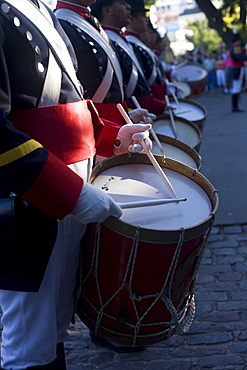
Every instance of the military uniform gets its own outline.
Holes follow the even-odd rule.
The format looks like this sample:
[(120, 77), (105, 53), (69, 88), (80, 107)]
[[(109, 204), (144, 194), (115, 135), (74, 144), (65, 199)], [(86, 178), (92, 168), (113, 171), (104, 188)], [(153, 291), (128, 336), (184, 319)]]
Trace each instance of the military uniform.
[[(78, 60), (77, 72), (77, 76), (84, 88), (84, 97), (93, 100), (95, 106), (103, 122), (106, 123), (103, 136), (98, 147), (98, 151), (106, 157), (110, 155), (105, 150), (108, 146), (112, 147), (116, 136), (116, 132), (125, 122), (117, 108), (117, 104), (120, 103), (127, 109), (124, 93), (121, 69), (117, 58), (112, 48), (106, 35), (102, 34), (104, 32), (94, 18), (90, 16), (89, 10), (85, 7), (67, 2), (58, 1), (55, 14), (72, 43), (74, 49)], [(108, 55), (111, 54), (111, 59)], [(113, 57), (113, 64), (111, 62)]]
[(145, 77), (149, 84), (152, 92), (154, 96), (158, 99), (163, 100), (166, 93), (166, 85), (164, 79), (162, 70), (158, 62), (155, 54), (152, 49), (145, 44), (141, 41), (138, 34), (129, 30), (126, 30), (125, 35), (126, 39), (130, 42), (133, 48), (137, 58), (139, 62), (142, 67)]
[[(15, 280), (2, 282), (0, 293), (0, 304), (3, 312), (2, 319), (3, 328), (2, 337), (2, 366), (6, 369), (19, 369), (46, 364), (54, 360), (56, 356), (56, 344), (64, 341), (67, 336), (67, 329), (74, 309), (74, 293), (80, 249), (80, 242), (86, 226), (79, 223), (71, 213), (76, 204), (82, 189), (83, 181), (89, 178), (96, 145), (102, 133), (103, 124), (99, 119), (90, 101), (82, 100), (81, 89), (75, 74), (76, 58), (70, 43), (57, 19), (49, 9), (38, 1), (8, 0), (0, 0), (0, 120), (1, 124), (0, 147), (0, 172), (1, 182), (0, 187), (1, 197), (6, 197), (12, 192), (19, 196), (55, 221), (59, 219), (57, 237), (40, 287), (38, 292), (28, 292), (28, 281), (21, 291), (16, 291)], [(4, 249), (1, 253), (1, 258), (11, 269), (12, 261), (4, 260)], [(33, 238), (33, 248), (40, 247), (38, 240)], [(41, 232), (47, 227), (45, 222), (40, 225)], [(54, 43), (48, 43), (46, 37), (47, 33), (49, 41), (53, 38)], [(59, 59), (63, 49), (63, 58), (66, 62)], [(46, 84), (49, 79), (56, 84)], [(54, 26), (58, 33), (53, 35)], [(109, 144), (109, 157), (112, 150)]]
[[(123, 76), (127, 91), (127, 87), (134, 75), (134, 79), (135, 83), (129, 93), (126, 94), (131, 105), (130, 97), (135, 96), (139, 102), (142, 107), (147, 109), (148, 111), (157, 115), (163, 114), (165, 109), (166, 105), (165, 103), (157, 99), (152, 95), (150, 87), (147, 81), (143, 72), (142, 67), (138, 60), (133, 55), (133, 49), (132, 52), (128, 50), (131, 46), (120, 30), (115, 28), (103, 25), (102, 27), (104, 28), (108, 36), (112, 41), (114, 45), (116, 51), (121, 65)], [(133, 67), (135, 70), (133, 73)]]
[(234, 42), (232, 44), (229, 49), (231, 61), (231, 65), (232, 73), (231, 71), (232, 81), (231, 91), (232, 97), (232, 111), (235, 112), (239, 112), (243, 111), (238, 108), (239, 99), (239, 94), (241, 93), (242, 89), (243, 80), (244, 72), (244, 61), (247, 60), (246, 50), (242, 48), (241, 43), (240, 37), (236, 34), (234, 34), (233, 37)]

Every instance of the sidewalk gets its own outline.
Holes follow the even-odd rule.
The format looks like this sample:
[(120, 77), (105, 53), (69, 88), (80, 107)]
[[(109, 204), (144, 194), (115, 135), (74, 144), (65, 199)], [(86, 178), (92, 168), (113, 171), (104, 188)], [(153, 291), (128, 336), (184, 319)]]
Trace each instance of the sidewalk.
[(242, 370), (247, 369), (247, 206), (246, 186), (247, 182), (246, 158), (247, 122), (247, 94), (243, 92), (241, 107), (246, 109), (246, 113), (231, 113), (231, 97), (222, 94), (216, 95), (207, 95), (194, 99), (206, 107), (208, 111), (208, 115), (204, 131), (200, 153), (203, 159), (203, 165), (201, 171), (219, 192), (220, 205), (201, 265), (195, 291), (196, 309), (196, 317), (188, 333), (184, 335), (174, 335), (169, 339), (149, 347), (143, 353), (129, 354), (119, 354), (93, 344), (89, 338), (88, 329), (78, 320), (75, 325), (70, 328), (70, 337), (66, 344), (68, 370), (100, 369), (119, 370), (131, 369), (154, 370), (187, 370), (191, 369), (200, 370), (204, 369), (225, 370)]

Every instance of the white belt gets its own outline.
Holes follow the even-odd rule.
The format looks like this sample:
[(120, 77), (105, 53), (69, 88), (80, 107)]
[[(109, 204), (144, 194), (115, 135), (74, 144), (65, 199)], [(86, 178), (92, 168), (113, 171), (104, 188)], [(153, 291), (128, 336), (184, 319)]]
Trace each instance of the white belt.
[(138, 45), (148, 53), (153, 62), (153, 69), (152, 69), (150, 77), (148, 79), (149, 84), (152, 86), (157, 76), (157, 70), (156, 65), (155, 54), (140, 40), (132, 35), (127, 35), (126, 38), (130, 43)]
[(121, 93), (122, 97), (122, 101), (124, 98), (123, 87), (122, 72), (118, 60), (114, 51), (110, 45), (109, 40), (106, 34), (102, 28), (100, 33), (88, 22), (82, 17), (75, 12), (68, 9), (59, 9), (55, 11), (56, 18), (66, 20), (68, 21), (84, 31), (98, 43), (106, 53), (108, 58), (108, 61), (105, 75), (101, 83), (93, 97), (92, 100), (97, 103), (102, 103), (106, 96), (106, 95), (110, 88), (113, 77), (114, 70), (118, 80)]
[[(9, 0), (5, 2), (10, 4), (21, 12), (40, 32), (44, 37), (49, 45), (56, 58), (74, 85), (79, 95), (82, 97), (81, 90), (75, 71), (71, 58), (69, 54), (66, 46), (62, 38), (58, 32), (42, 12), (46, 8), (42, 8), (42, 11), (29, 0)], [(39, 3), (40, 7), (44, 6), (40, 3)]]

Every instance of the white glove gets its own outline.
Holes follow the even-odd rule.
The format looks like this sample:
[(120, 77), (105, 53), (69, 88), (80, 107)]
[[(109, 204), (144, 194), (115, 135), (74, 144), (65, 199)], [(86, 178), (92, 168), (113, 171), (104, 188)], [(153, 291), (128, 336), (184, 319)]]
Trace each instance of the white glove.
[(176, 85), (166, 80), (166, 92), (168, 95), (172, 95), (173, 92), (177, 93), (176, 92), (176, 87), (177, 89)]
[(129, 111), (129, 115), (133, 123), (138, 123), (141, 121), (152, 124), (154, 119), (156, 118), (156, 115), (153, 114), (148, 112), (148, 110), (142, 108), (138, 108), (131, 111)]
[(167, 104), (165, 107), (164, 112), (166, 113), (171, 110), (172, 110), (174, 114), (176, 109), (173, 105), (169, 104)]
[(176, 94), (178, 97), (182, 95), (184, 93), (184, 89), (179, 86), (177, 86), (177, 90)]
[(122, 210), (117, 204), (107, 193), (100, 189), (88, 183), (84, 182), (82, 190), (76, 205), (72, 213), (80, 223), (85, 224), (96, 222), (104, 222), (108, 217), (113, 216), (117, 218), (120, 218), (122, 214)]
[(138, 122), (143, 121), (143, 117), (147, 117), (149, 114), (148, 110), (141, 108), (137, 108), (135, 109), (134, 109), (128, 112), (129, 115), (133, 123), (140, 123)]
[(176, 86), (176, 85), (170, 82), (166, 81), (166, 90), (167, 94), (172, 95), (172, 92), (176, 92), (174, 93), (178, 96), (183, 94), (184, 92), (184, 91), (180, 86)]
[(152, 143), (149, 137), (149, 131), (152, 125), (148, 124), (144, 124), (138, 123), (140, 124), (126, 124), (120, 128), (116, 139), (113, 151), (115, 155), (122, 154), (128, 152), (141, 152), (142, 148), (141, 144), (136, 142), (145, 139), (146, 145), (149, 150), (152, 148)]

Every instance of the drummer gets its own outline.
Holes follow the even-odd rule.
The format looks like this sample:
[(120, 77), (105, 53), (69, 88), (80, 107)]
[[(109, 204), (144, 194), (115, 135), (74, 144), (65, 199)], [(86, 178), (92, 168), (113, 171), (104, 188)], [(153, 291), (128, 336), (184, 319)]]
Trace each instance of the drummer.
[[(88, 100), (83, 99), (82, 90), (75, 73), (76, 59), (72, 46), (51, 10), (40, 1), (10, 1), (0, 0), (0, 66), (1, 134), (0, 138), (1, 156), (0, 164), (1, 180), (1, 195), (3, 199), (14, 193), (27, 202), (27, 212), (35, 208), (33, 223), (39, 227), (39, 232), (34, 233), (28, 221), (24, 232), (32, 244), (22, 251), (14, 246), (10, 259), (8, 249), (1, 245), (1, 263), (8, 272), (8, 276), (1, 274), (0, 302), (2, 314), (2, 325), (1, 368), (8, 370), (12, 369), (52, 369), (61, 370), (66, 368), (63, 345), (74, 307), (74, 292), (82, 237), (88, 223), (97, 221), (102, 222), (110, 216), (120, 217), (122, 212), (118, 205), (104, 192), (87, 183), (90, 174), (92, 161), (96, 150), (95, 146), (102, 123)], [(125, 143), (127, 153), (132, 140), (132, 136), (135, 125), (126, 125), (118, 130), (122, 138), (119, 148)], [(42, 283), (34, 288), (33, 274), (41, 270), (42, 264), (35, 263), (38, 255), (48, 263), (46, 270), (43, 264)], [(54, 232), (48, 233), (47, 228), (52, 223)], [(38, 253), (34, 258), (29, 249)], [(150, 125), (140, 125), (146, 131)], [(122, 136), (121, 132), (126, 131), (127, 126), (127, 135)], [(51, 257), (47, 255), (47, 251), (51, 252)], [(55, 243), (48, 243), (52, 238)], [(111, 153), (113, 148), (108, 147)]]
[[(99, 146), (100, 151), (104, 157), (109, 156), (108, 150), (109, 142), (113, 143), (115, 139), (115, 131), (125, 123), (117, 107), (117, 103), (121, 103), (127, 112), (128, 110), (125, 95), (122, 73), (117, 57), (107, 38), (103, 30), (94, 17), (90, 16), (90, 11), (87, 7), (95, 0), (75, 0), (72, 2), (60, 0), (57, 3), (55, 13), (65, 31), (69, 37), (77, 56), (78, 64), (77, 76), (84, 88), (84, 98), (92, 100), (101, 118), (106, 123), (104, 131), (108, 133), (102, 137)], [(129, 112), (130, 117), (135, 124), (143, 120), (143, 116), (146, 116), (146, 122), (152, 123), (152, 119), (148, 116), (149, 112), (145, 109), (138, 108)]]
[[(97, 150), (101, 155), (99, 161), (104, 157), (109, 157), (109, 146), (112, 145), (116, 137), (116, 131), (125, 123), (117, 108), (117, 103), (121, 103), (127, 111), (127, 104), (124, 100), (125, 92), (123, 87), (122, 74), (119, 63), (114, 51), (109, 43), (103, 30), (96, 20), (96, 19), (90, 16), (90, 12), (87, 8), (94, 0), (73, 0), (73, 2), (59, 0), (56, 7), (55, 14), (70, 39), (76, 53), (78, 60), (78, 65), (77, 76), (84, 88), (84, 97), (88, 99), (92, 99), (101, 117), (108, 123), (104, 128), (104, 135), (102, 136)], [(139, 347), (125, 346), (105, 340), (97, 336), (90, 332), (92, 340), (113, 350), (119, 352), (139, 352), (143, 350), (143, 346)], [(142, 120), (144, 115), (146, 118), (146, 123), (151, 121), (149, 112), (145, 109), (139, 108), (128, 112), (135, 125), (135, 132), (140, 125), (136, 124)], [(118, 134), (113, 151), (114, 155), (123, 153), (123, 142), (124, 140)], [(107, 64), (112, 72), (109, 73), (105, 71), (108, 69)], [(117, 144), (120, 139), (122, 143), (119, 147)]]
[(146, 30), (149, 30), (150, 36), (150, 41), (152, 42), (153, 33), (154, 29), (150, 20), (146, 16), (146, 12), (149, 10), (144, 7), (144, 1), (142, 0), (129, 1), (131, 8), (131, 16), (130, 21), (125, 32), (126, 39), (130, 42), (133, 48), (138, 60), (142, 67), (145, 76), (151, 88), (153, 95), (160, 100), (164, 99), (165, 94), (172, 95), (171, 89), (174, 89), (176, 93), (180, 93), (181, 88), (177, 88), (175, 85), (169, 82), (165, 84), (163, 76), (161, 76), (159, 68), (156, 57), (152, 49), (148, 46), (142, 41), (141, 36)]
[[(166, 109), (166, 105), (164, 101), (164, 95), (160, 101), (152, 95), (150, 87), (145, 77), (139, 62), (136, 57), (131, 46), (122, 33), (122, 28), (127, 26), (130, 21), (130, 7), (127, 3), (116, 0), (97, 0), (91, 7), (92, 15), (94, 15), (99, 21), (114, 45), (122, 70), (124, 84), (126, 87), (126, 95), (129, 104), (133, 105), (131, 100), (131, 96), (135, 96), (143, 108), (145, 108), (150, 112), (156, 115), (162, 115)], [(146, 19), (144, 16), (145, 29), (146, 29)]]

